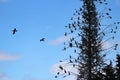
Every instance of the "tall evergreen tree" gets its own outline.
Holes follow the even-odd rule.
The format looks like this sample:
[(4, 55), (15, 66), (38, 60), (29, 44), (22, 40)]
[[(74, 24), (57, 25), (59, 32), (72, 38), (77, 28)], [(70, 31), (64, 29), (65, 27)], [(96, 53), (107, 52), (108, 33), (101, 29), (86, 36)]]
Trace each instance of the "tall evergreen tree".
[[(79, 63), (80, 61), (79, 66), (80, 64), (79, 70), (80, 68), (79, 72), (81, 75), (82, 76), (78, 76), (78, 80), (81, 80), (83, 78), (85, 80), (92, 80), (95, 76), (96, 78), (96, 73), (100, 67), (102, 64), (103, 66), (103, 55), (100, 54), (102, 53), (100, 53), (102, 49), (101, 45), (102, 37), (103, 36), (99, 35), (99, 32), (98, 32), (100, 28), (99, 23), (99, 19), (97, 17), (96, 7), (94, 2), (96, 1), (93, 0), (83, 0), (83, 4), (82, 17), (83, 20), (82, 21), (83, 25), (81, 27), (82, 30), (80, 34), (81, 34), (81, 41), (82, 41), (80, 45), (79, 46), (80, 50), (81, 48), (81, 53), (79, 55), (80, 58)], [(82, 72), (81, 74), (81, 70), (83, 70)]]
[(116, 77), (117, 79), (115, 80), (120, 80), (120, 55), (118, 53), (116, 59), (117, 59), (116, 62), (117, 62), (116, 65)]
[[(112, 18), (109, 14), (109, 12), (105, 12), (106, 16), (102, 15), (99, 15), (96, 8), (96, 3), (100, 4), (104, 4), (107, 5), (106, 0), (80, 0), (83, 2), (83, 6), (78, 9), (73, 15), (75, 16), (70, 19), (74, 22), (68, 24), (68, 26), (64, 26), (68, 28), (69, 28), (70, 32), (65, 32), (65, 36), (69, 35), (70, 34), (74, 34), (67, 43), (64, 43), (65, 47), (64, 48), (65, 51), (68, 48), (72, 48), (74, 49), (74, 53), (76, 53), (78, 54), (76, 58), (70, 55), (69, 57), (69, 61), (65, 64), (69, 64), (73, 66), (74, 69), (75, 67), (78, 71), (77, 73), (71, 72), (65, 69), (65, 67), (61, 65), (59, 67), (60, 70), (59, 71), (57, 74), (56, 78), (61, 75), (65, 75), (62, 77), (65, 77), (73, 74), (76, 75), (77, 79), (78, 80), (103, 80), (104, 78), (102, 72), (102, 68), (105, 62), (104, 61), (104, 57), (107, 55), (101, 52), (104, 51), (103, 47), (102, 47), (105, 42), (106, 41), (114, 38), (113, 36), (108, 39), (104, 41), (103, 38), (108, 33), (116, 33), (116, 31), (117, 27), (113, 28), (109, 25), (105, 26), (106, 27), (102, 29), (101, 27), (103, 27), (100, 22), (103, 17), (111, 19)], [(114, 46), (115, 50), (118, 44), (114, 44), (116, 45), (109, 47), (112, 48), (113, 48)], [(106, 33), (106, 30), (108, 30), (108, 28), (113, 31), (111, 31)], [(109, 8), (106, 10), (111, 11), (111, 9)]]

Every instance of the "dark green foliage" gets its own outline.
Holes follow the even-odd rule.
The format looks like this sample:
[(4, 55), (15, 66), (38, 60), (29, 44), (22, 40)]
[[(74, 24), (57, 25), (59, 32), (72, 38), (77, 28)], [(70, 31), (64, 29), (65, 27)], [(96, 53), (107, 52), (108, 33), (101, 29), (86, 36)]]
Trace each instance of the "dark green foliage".
[[(80, 62), (80, 67), (79, 67), (81, 76), (78, 76), (78, 80), (81, 80), (82, 78), (86, 80), (92, 80), (95, 76), (96, 78), (96, 73), (100, 67), (102, 64), (103, 66), (103, 58), (100, 52), (102, 51), (101, 46), (102, 36), (99, 36), (99, 32), (98, 32), (100, 27), (99, 26), (99, 21), (97, 17), (97, 14), (95, 4), (93, 0), (83, 0), (83, 4), (82, 17), (83, 20), (82, 21), (83, 25), (80, 27), (82, 28), (81, 35), (81, 41), (82, 41), (80, 45), (81, 53), (79, 54), (81, 63)], [(81, 70), (83, 70), (82, 72), (81, 74)]]
[(117, 76), (115, 74), (115, 70), (113, 66), (112, 67), (112, 62), (110, 60), (110, 64), (107, 64), (103, 69), (104, 76), (104, 80), (116, 80), (115, 76)]
[(116, 76), (117, 79), (115, 80), (120, 80), (120, 54), (117, 54), (116, 60), (117, 58), (116, 63), (116, 74), (117, 78)]

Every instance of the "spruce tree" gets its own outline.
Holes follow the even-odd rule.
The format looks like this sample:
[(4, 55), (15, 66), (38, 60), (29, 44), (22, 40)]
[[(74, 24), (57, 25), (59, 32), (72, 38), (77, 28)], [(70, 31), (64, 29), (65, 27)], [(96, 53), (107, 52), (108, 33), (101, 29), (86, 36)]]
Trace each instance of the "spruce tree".
[(116, 60), (117, 58), (116, 63), (116, 77), (117, 79), (115, 80), (120, 80), (120, 54), (117, 54)]
[[(94, 0), (83, 0), (83, 4), (82, 17), (83, 20), (82, 21), (83, 25), (81, 27), (82, 30), (80, 34), (81, 34), (81, 41), (82, 41), (80, 45), (79, 46), (80, 50), (81, 48), (81, 53), (79, 54), (80, 60), (79, 59), (80, 64), (78, 65), (80, 65), (79, 70), (80, 68), (79, 73), (82, 75), (77, 77), (79, 78), (76, 80), (81, 80), (83, 78), (85, 80), (91, 80), (96, 77), (96, 73), (97, 71), (103, 63), (103, 59), (104, 61), (103, 57), (100, 52), (101, 52), (102, 48), (101, 50), (102, 36), (99, 36), (99, 32), (98, 32), (100, 28), (99, 25), (99, 19), (97, 18), (97, 14), (95, 5), (94, 1), (95, 2)], [(82, 72), (81, 74), (81, 70), (83, 70)]]
[[(112, 18), (109, 14), (109, 12), (105, 12), (105, 17), (104, 15), (99, 13), (96, 8), (96, 4), (100, 4), (99, 5), (103, 4), (107, 5), (106, 0), (81, 0), (83, 3), (82, 7), (75, 11), (74, 16), (70, 19), (73, 21), (66, 26), (64, 26), (70, 30), (70, 32), (65, 32), (65, 36), (67, 36), (71, 34), (73, 34), (69, 41), (63, 44), (65, 45), (65, 46), (63, 50), (65, 50), (69, 48), (73, 48), (75, 53), (77, 54), (77, 57), (71, 56), (70, 54), (69, 59), (66, 64), (68, 64), (72, 65), (72, 67), (77, 69), (78, 71), (77, 73), (66, 70), (65, 65), (60, 65), (59, 68), (60, 69), (55, 77), (57, 78), (57, 77), (61, 75), (64, 77), (71, 75), (75, 75), (77, 78), (77, 80), (104, 80), (104, 75), (102, 72), (103, 65), (105, 64), (104, 57), (105, 59), (106, 53), (103, 52), (105, 49), (102, 47), (105, 42), (110, 39), (114, 39), (114, 36), (113, 36), (106, 40), (103, 40), (103, 39), (106, 35), (107, 34), (112, 33), (116, 33), (117, 26), (112, 28), (111, 25), (107, 25), (103, 26), (101, 23), (101, 18), (103, 18), (112, 19)], [(116, 49), (118, 45), (119, 44), (112, 45), (109, 49), (113, 48)], [(107, 11), (111, 11), (110, 7), (109, 9), (108, 7)], [(117, 22), (118, 24), (120, 23), (118, 22)], [(103, 27), (105, 28), (100, 28)], [(62, 62), (64, 61), (59, 61)]]

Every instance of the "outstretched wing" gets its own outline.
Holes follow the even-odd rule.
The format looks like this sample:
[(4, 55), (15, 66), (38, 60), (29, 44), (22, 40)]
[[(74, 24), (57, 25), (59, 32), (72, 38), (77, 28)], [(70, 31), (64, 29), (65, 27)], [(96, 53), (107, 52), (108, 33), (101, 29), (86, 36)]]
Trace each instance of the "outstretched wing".
[(43, 38), (39, 40), (41, 41), (39, 42), (44, 41), (45, 41), (45, 38)]

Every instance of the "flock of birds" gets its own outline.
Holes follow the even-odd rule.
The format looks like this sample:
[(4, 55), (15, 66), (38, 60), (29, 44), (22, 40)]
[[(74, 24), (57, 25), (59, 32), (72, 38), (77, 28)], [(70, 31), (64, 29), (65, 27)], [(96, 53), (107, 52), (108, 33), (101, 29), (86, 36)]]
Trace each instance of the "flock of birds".
[[(14, 36), (15, 34), (18, 30), (15, 28), (12, 30), (13, 34)], [(45, 41), (45, 38), (41, 38), (40, 41), (40, 42)]]

